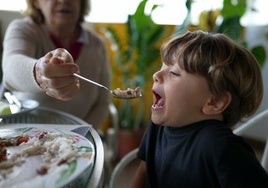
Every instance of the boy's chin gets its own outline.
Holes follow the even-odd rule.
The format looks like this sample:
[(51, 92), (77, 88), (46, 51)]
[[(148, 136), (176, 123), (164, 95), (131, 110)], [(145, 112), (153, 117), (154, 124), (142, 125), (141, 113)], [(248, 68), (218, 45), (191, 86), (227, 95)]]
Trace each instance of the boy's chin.
[(154, 115), (152, 113), (151, 117), (151, 121), (155, 124), (161, 124), (162, 122), (159, 117), (160, 116)]

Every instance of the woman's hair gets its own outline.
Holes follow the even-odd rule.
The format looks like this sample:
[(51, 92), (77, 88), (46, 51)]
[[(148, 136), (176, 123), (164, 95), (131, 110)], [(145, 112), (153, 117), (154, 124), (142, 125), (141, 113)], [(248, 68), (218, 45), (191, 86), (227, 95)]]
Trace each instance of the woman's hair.
[(215, 96), (219, 96), (225, 92), (230, 92), (232, 96), (232, 100), (230, 104), (223, 113), (224, 120), (228, 126), (233, 126), (244, 118), (246, 118), (255, 113), (261, 103), (263, 96), (263, 84), (260, 66), (254, 56), (246, 49), (233, 42), (230, 38), (223, 34), (214, 34), (201, 31), (195, 31), (193, 32), (188, 32), (181, 36), (172, 39), (161, 47), (161, 53), (162, 59), (165, 64), (171, 64), (178, 63), (181, 68), (190, 73), (197, 74), (205, 77), (208, 83), (210, 90)]
[[(33, 0), (26, 0), (27, 4), (27, 8), (26, 9), (23, 13), (25, 14), (23, 15), (30, 16), (36, 23), (40, 24), (44, 23), (44, 16), (41, 11), (34, 6)], [(91, 5), (90, 7), (90, 0), (80, 0), (81, 4), (80, 15), (78, 22), (80, 23), (84, 21), (84, 17), (90, 12)]]

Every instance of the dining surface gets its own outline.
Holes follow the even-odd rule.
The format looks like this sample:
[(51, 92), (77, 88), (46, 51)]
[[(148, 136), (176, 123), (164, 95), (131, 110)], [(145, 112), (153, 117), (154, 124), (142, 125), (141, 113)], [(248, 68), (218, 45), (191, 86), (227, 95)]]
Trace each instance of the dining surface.
[(100, 187), (102, 186), (103, 175), (104, 161), (104, 153), (103, 144), (101, 139), (98, 133), (91, 125), (79, 118), (67, 113), (58, 110), (42, 107), (39, 106), (31, 110), (28, 110), (24, 112), (2, 117), (0, 115), (0, 133), (5, 130), (12, 129), (27, 127), (44, 128), (53, 128), (57, 130), (64, 131), (69, 131), (80, 135), (86, 138), (88, 142), (92, 143), (93, 147), (92, 151), (94, 152), (93, 162), (90, 166), (90, 168), (86, 168), (77, 178), (64, 187), (75, 187), (79, 186), (91, 188)]

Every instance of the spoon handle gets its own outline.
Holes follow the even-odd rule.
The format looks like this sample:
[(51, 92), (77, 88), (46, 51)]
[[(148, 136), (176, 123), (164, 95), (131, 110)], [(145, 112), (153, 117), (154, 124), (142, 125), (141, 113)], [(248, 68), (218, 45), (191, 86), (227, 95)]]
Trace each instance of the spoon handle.
[(74, 76), (88, 82), (103, 88), (109, 91), (110, 91), (107, 87), (96, 82), (86, 78), (78, 74), (74, 73), (73, 74)]
[(9, 92), (5, 92), (4, 95), (6, 99), (7, 99), (10, 104), (15, 104), (20, 108), (22, 108), (22, 105), (20, 101), (13, 95)]

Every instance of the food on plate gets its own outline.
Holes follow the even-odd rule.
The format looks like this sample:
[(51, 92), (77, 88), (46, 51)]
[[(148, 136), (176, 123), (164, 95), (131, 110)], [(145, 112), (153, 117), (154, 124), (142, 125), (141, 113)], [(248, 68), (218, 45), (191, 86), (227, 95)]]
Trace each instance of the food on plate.
[(6, 115), (11, 114), (11, 112), (9, 104), (5, 103), (1, 101), (0, 102), (0, 115)]
[[(18, 146), (24, 142), (26, 142), (30, 139), (29, 138), (28, 136), (15, 136), (17, 137), (4, 138), (0, 138), (0, 171), (1, 169), (1, 168), (5, 168), (5, 164), (3, 163), (1, 164), (2, 161), (7, 161), (7, 153), (8, 155), (6, 147), (13, 146)], [(8, 164), (12, 165), (9, 161)]]
[(113, 94), (118, 97), (123, 98), (135, 98), (140, 97), (142, 96), (141, 91), (142, 90), (138, 87), (137, 87), (134, 89), (129, 88), (125, 90), (120, 90), (122, 89), (118, 88), (114, 90), (113, 89)]
[(6, 148), (0, 145), (0, 162), (8, 160), (7, 159), (7, 152)]
[[(31, 182), (34, 177), (39, 180), (43, 177), (47, 177), (47, 175), (61, 172), (66, 179), (66, 173), (71, 167), (74, 163), (77, 167), (77, 160), (82, 158), (84, 162), (86, 162), (93, 159), (93, 148), (86, 145), (81, 145), (81, 140), (85, 141), (86, 139), (75, 134), (67, 134), (63, 132), (57, 131), (44, 130), (35, 128), (22, 128), (22, 132), (18, 135), (13, 135), (6, 137), (0, 137), (0, 187), (2, 186), (13, 185), (15, 174), (19, 174), (23, 176), (20, 171), (24, 172), (26, 168), (28, 174), (30, 174)], [(30, 132), (30, 134), (26, 133)]]

